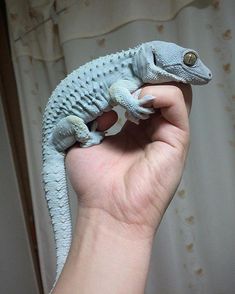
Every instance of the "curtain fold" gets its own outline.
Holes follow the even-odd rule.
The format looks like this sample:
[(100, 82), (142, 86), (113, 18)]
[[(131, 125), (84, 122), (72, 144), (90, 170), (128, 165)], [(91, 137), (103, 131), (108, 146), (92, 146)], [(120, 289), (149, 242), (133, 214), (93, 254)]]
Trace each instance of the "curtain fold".
[[(95, 9), (98, 1), (77, 1), (72, 8), (65, 9), (73, 1), (22, 1), (10, 0), (7, 4), (13, 56), (21, 107), (26, 145), (39, 248), (40, 259), (45, 293), (49, 290), (53, 282), (55, 270), (54, 243), (49, 219), (40, 179), (41, 167), (41, 125), (42, 113), (51, 92), (64, 76), (82, 64), (96, 57), (134, 46), (139, 43), (156, 39), (175, 42), (183, 46), (198, 50), (201, 57), (211, 69), (214, 77), (212, 82), (206, 86), (193, 88), (194, 99), (191, 117), (191, 146), (188, 160), (181, 184), (162, 222), (156, 239), (152, 256), (146, 294), (162, 293), (169, 294), (208, 293), (206, 294), (233, 293), (235, 286), (235, 256), (234, 252), (235, 236), (234, 232), (235, 218), (235, 186), (234, 182), (235, 170), (235, 115), (234, 54), (235, 2), (231, 0), (215, 1), (99, 1), (100, 7)], [(21, 14), (20, 19), (47, 21), (27, 34), (28, 27), (17, 26), (19, 18), (17, 11)], [(118, 123), (113, 129), (115, 133), (125, 121), (122, 112), (118, 109), (120, 116)], [(166, 11), (164, 20), (157, 18), (164, 7), (172, 8)], [(72, 211), (75, 216), (75, 198), (71, 192)], [(123, 2), (129, 3), (124, 12)], [(100, 20), (102, 12), (106, 20)], [(172, 3), (180, 4), (177, 9)], [(55, 11), (62, 11), (57, 17)], [(149, 14), (156, 16), (153, 21)], [(139, 14), (145, 15), (144, 20)]]
[(7, 3), (8, 8), (9, 22), (11, 25), (12, 35), (16, 56), (21, 56), (26, 55), (34, 57), (36, 59), (50, 60), (55, 60), (63, 56), (60, 44), (73, 39), (84, 38), (88, 38), (107, 33), (123, 25), (140, 19), (158, 21), (165, 21), (171, 19), (184, 7), (194, 1), (190, 0), (179, 0), (181, 1), (169, 0), (164, 1), (158, 0), (120, 0), (116, 1), (102, 0), (31, 0), (9, 0)]

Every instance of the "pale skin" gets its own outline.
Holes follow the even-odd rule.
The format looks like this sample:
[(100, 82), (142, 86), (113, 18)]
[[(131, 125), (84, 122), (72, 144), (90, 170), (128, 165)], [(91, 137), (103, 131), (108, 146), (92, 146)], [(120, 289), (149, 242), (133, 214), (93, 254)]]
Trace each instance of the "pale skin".
[[(182, 175), (189, 146), (189, 124), (188, 117), (191, 107), (192, 94), (190, 85), (176, 84), (166, 84), (155, 86), (146, 86), (142, 89), (140, 97), (147, 95), (152, 95), (156, 98), (146, 106), (155, 107), (156, 111), (147, 121), (141, 121), (139, 125), (127, 122), (121, 132), (117, 135), (107, 138), (99, 145), (88, 148), (73, 147), (68, 153), (66, 159), (66, 166), (71, 183), (78, 197), (78, 214), (71, 249), (65, 266), (52, 294), (94, 294), (99, 293), (106, 294), (143, 294), (145, 287), (153, 241), (162, 217), (172, 198), (179, 184)], [(107, 130), (117, 119), (115, 112), (108, 112), (97, 120), (99, 130)]]

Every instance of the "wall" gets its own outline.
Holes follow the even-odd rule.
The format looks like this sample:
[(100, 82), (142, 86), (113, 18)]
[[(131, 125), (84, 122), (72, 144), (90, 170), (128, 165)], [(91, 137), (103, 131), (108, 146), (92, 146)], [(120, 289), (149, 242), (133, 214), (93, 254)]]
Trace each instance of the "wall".
[(0, 147), (0, 241), (0, 293), (5, 294), (35, 294), (39, 293), (37, 288), (36, 279), (33, 266), (23, 215), (17, 183), (16, 176), (13, 164), (7, 132), (1, 100), (0, 101), (0, 136), (1, 140)]

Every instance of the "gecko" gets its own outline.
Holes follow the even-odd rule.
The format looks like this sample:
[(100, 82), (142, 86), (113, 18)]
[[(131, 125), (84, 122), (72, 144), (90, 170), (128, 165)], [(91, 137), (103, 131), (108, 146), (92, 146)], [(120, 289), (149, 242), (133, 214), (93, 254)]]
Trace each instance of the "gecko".
[(135, 123), (148, 118), (155, 110), (148, 108), (144, 105), (153, 99), (152, 95), (147, 95), (140, 99), (136, 99), (132, 94), (146, 84), (158, 84), (175, 81), (195, 85), (202, 85), (208, 83), (212, 78), (211, 72), (201, 60), (198, 54), (195, 50), (184, 48), (174, 43), (159, 41), (151, 41), (139, 45), (134, 48), (97, 58), (81, 66), (69, 74), (65, 79), (61, 81), (52, 93), (46, 106), (43, 117), (42, 138), (43, 179), (45, 194), (54, 233), (56, 249), (56, 282), (59, 277), (64, 265), (70, 248), (72, 236), (72, 227), (67, 185), (65, 165), (65, 151), (78, 141), (81, 148), (98, 144), (104, 139), (104, 134), (88, 124), (107, 111), (111, 110), (113, 106), (120, 105), (126, 110), (127, 119)]

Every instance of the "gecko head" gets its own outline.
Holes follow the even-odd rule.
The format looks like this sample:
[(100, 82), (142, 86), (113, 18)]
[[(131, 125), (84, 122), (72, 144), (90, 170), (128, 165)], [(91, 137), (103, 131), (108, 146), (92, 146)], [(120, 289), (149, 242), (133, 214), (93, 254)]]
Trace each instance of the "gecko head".
[(133, 69), (136, 75), (143, 80), (144, 83), (154, 84), (175, 81), (196, 85), (200, 85), (208, 83), (212, 77), (210, 70), (201, 61), (197, 52), (193, 50), (184, 48), (173, 43), (158, 41), (155, 41), (143, 44), (137, 48), (137, 51), (133, 58)]

